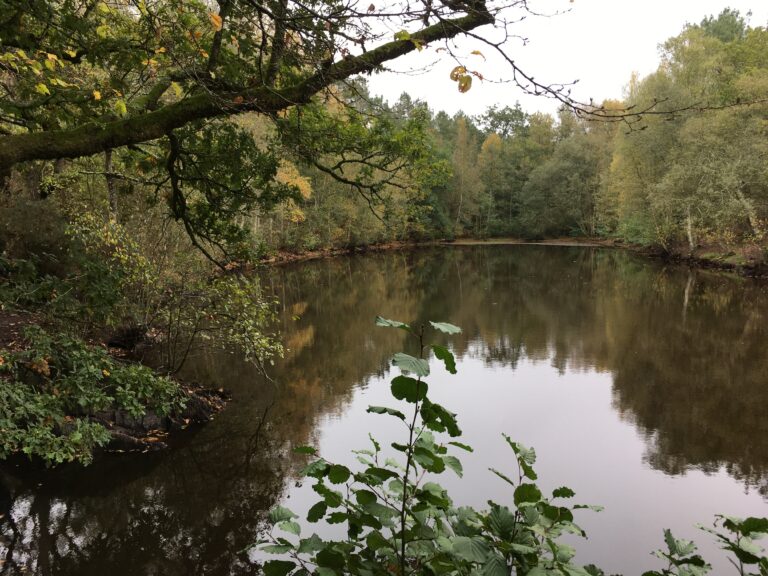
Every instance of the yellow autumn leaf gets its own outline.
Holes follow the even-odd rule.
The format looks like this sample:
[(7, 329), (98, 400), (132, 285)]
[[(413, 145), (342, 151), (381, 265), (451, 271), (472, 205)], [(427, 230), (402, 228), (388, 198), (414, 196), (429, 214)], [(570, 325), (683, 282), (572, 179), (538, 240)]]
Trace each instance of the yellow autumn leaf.
[(471, 87), (472, 81), (472, 77), (469, 75), (462, 75), (458, 80), (458, 88), (460, 93), (466, 93)]
[(94, 100), (98, 101), (101, 100), (101, 92), (98, 90), (94, 90), (92, 93)]
[(474, 50), (470, 53), (473, 55), (475, 55), (479, 56), (483, 58), (483, 60), (486, 60), (486, 58), (483, 53), (479, 50)]
[(209, 18), (214, 29), (217, 31), (221, 30), (223, 25), (223, 21), (221, 17), (217, 14), (209, 13)]
[(291, 162), (286, 160), (282, 160), (279, 165), (275, 180), (279, 182), (296, 188), (304, 199), (308, 199), (312, 194), (312, 188), (311, 181), (299, 173), (297, 166)]
[(450, 79), (454, 81), (458, 81), (462, 75), (466, 73), (466, 68), (463, 66), (457, 66), (453, 68), (453, 69), (450, 73)]

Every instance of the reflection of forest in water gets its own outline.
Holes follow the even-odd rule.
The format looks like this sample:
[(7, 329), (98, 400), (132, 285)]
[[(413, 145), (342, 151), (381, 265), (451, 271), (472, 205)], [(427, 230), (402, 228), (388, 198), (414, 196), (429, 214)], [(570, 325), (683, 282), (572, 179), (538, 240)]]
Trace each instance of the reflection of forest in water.
[(768, 354), (765, 347), (768, 285), (731, 276), (664, 265), (615, 250), (524, 246), (520, 247), (457, 247), (344, 259), (272, 270), (267, 281), (278, 288), (287, 310), (301, 315), (301, 320), (283, 329), (294, 352), (286, 381), (298, 382), (310, 377), (331, 386), (361, 379), (382, 361), (383, 353), (368, 353), (381, 338), (372, 332), (370, 319), (377, 314), (405, 320), (449, 319), (465, 331), (451, 342), (459, 356), (479, 357), (491, 365), (514, 367), (523, 358), (549, 362), (560, 370), (595, 370), (613, 373), (614, 407), (646, 434), (648, 463), (653, 467), (675, 475), (692, 466), (707, 471), (725, 467), (731, 475), (768, 493), (768, 422), (764, 417), (768, 399)]
[(403, 331), (374, 329), (372, 320), (377, 314), (406, 321), (446, 320), (462, 326), (464, 334), (450, 341), (459, 355), (482, 358), (488, 365), (514, 367), (524, 358), (551, 363), (560, 370), (594, 370), (613, 373), (614, 409), (645, 432), (649, 465), (674, 475), (692, 466), (710, 471), (725, 466), (731, 475), (766, 492), (768, 473), (768, 425), (763, 414), (768, 401), (765, 313), (768, 298), (763, 285), (730, 277), (663, 266), (614, 250), (520, 246), (439, 248), (330, 260), (268, 269), (261, 283), (281, 299), (281, 326), (289, 352), (275, 370), (276, 384), (262, 382), (253, 368), (228, 355), (209, 355), (195, 359), (186, 376), (233, 390), (234, 401), (213, 423), (180, 437), (172, 450), (154, 454), (106, 458), (85, 470), (65, 469), (51, 476), (19, 472), (9, 465), (0, 470), (0, 575), (19, 574), (23, 566), (37, 575), (124, 574), (247, 574), (253, 570), (242, 551), (255, 539), (266, 510), (282, 496), (301, 463), (287, 457), (292, 446), (316, 442), (318, 419), (343, 412), (358, 385), (386, 370), (388, 355), (406, 345)]

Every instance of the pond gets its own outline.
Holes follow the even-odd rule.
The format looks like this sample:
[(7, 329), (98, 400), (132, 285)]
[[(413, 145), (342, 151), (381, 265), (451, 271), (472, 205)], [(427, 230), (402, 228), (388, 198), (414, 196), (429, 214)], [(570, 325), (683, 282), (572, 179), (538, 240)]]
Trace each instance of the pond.
[(325, 260), (271, 268), (260, 277), (265, 289), (279, 297), (281, 329), (289, 352), (270, 372), (270, 382), (234, 354), (207, 353), (191, 360), (186, 377), (231, 390), (234, 400), (211, 424), (176, 436), (169, 451), (105, 457), (86, 469), (68, 467), (49, 475), (7, 467), (0, 471), (0, 574), (79, 575), (235, 575), (256, 573), (247, 549), (264, 526), (265, 510), (280, 502), (302, 514), (314, 501), (309, 482), (302, 483), (298, 473), (307, 459), (292, 453), (293, 446), (314, 445), (329, 459), (349, 464), (351, 450), (367, 447), (369, 431), (391, 441), (402, 433), (384, 418), (364, 412), (369, 404), (387, 404), (390, 354), (408, 347), (405, 332), (374, 327), (375, 315), (411, 322), (446, 321), (463, 327), (463, 334), (444, 340), (458, 356), (458, 375), (451, 375), (434, 364), (430, 393), (455, 413), (474, 454), (463, 456), (465, 475), (444, 480), (457, 503), (484, 506), (487, 500), (512, 501), (508, 487), (487, 469), (513, 470), (513, 461), (501, 433), (537, 449), (540, 484), (549, 489), (564, 485), (574, 488), (579, 502), (603, 505), (605, 510), (576, 516), (590, 538), (579, 542), (577, 560), (629, 575), (659, 565), (649, 553), (663, 544), (662, 528), (671, 528), (680, 537), (695, 538), (717, 574), (730, 572), (709, 536), (694, 526), (711, 523), (715, 514), (768, 516), (768, 322), (768, 294), (764, 284), (731, 276), (666, 265), (621, 251), (601, 248), (510, 245), (439, 247)]

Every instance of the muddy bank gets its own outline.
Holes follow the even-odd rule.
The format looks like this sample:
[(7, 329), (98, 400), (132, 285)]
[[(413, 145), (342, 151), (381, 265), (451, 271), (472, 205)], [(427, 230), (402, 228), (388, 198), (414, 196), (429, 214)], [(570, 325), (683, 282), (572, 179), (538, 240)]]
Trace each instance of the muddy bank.
[(613, 244), (605, 244), (639, 253), (647, 257), (690, 266), (690, 267), (730, 272), (746, 277), (763, 279), (768, 278), (768, 265), (763, 248), (755, 245), (734, 246), (712, 245), (698, 246), (692, 251), (686, 246), (652, 247), (629, 244), (614, 240)]
[(183, 430), (192, 425), (207, 423), (224, 408), (230, 396), (224, 389), (212, 390), (199, 385), (179, 384), (185, 396), (185, 406), (183, 410), (166, 416), (161, 416), (150, 410), (138, 419), (123, 410), (106, 410), (88, 415), (89, 419), (102, 425), (110, 432), (111, 439), (108, 445), (101, 450), (108, 452), (143, 451), (163, 449), (167, 447), (166, 440), (169, 434)]
[(276, 265), (348, 255), (395, 250), (401, 250), (425, 246), (468, 246), (491, 245), (533, 245), (591, 247), (607, 247), (627, 250), (651, 258), (684, 264), (694, 267), (732, 272), (747, 277), (768, 278), (768, 266), (764, 249), (754, 245), (731, 247), (720, 245), (711, 245), (699, 246), (692, 252), (685, 246), (671, 246), (666, 248), (628, 243), (618, 239), (579, 237), (569, 237), (537, 240), (528, 240), (516, 238), (496, 238), (480, 239), (464, 238), (449, 240), (416, 241), (412, 242), (400, 241), (372, 245), (341, 248), (331, 248), (297, 253), (291, 252), (279, 252), (272, 256), (261, 260), (261, 264)]
[(275, 254), (261, 259), (260, 262), (264, 264), (276, 265), (288, 263), (306, 261), (355, 254), (363, 254), (371, 252), (377, 252), (408, 249), (420, 246), (432, 246), (447, 243), (443, 240), (436, 240), (432, 241), (394, 241), (385, 243), (360, 246), (343, 247), (335, 248), (327, 248), (302, 252), (297, 252), (279, 251)]
[(620, 240), (601, 238), (559, 238), (531, 241), (512, 238), (500, 238), (496, 239), (463, 239), (441, 242), (447, 245), (461, 246), (484, 245), (539, 245), (562, 246), (607, 247), (627, 250), (651, 258), (688, 265), (692, 267), (732, 272), (746, 277), (759, 278), (768, 278), (768, 264), (766, 260), (765, 249), (757, 245), (729, 246), (714, 244), (698, 246), (691, 252), (687, 246), (672, 246), (665, 248), (657, 246), (646, 246), (624, 242)]

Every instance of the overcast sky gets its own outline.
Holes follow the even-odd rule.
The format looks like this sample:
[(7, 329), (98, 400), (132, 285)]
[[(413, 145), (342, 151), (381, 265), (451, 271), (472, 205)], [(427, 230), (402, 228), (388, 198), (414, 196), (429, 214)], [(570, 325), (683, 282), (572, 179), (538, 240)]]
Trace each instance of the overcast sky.
[[(530, 16), (514, 26), (514, 32), (528, 39), (527, 45), (511, 39), (507, 51), (525, 72), (545, 82), (566, 82), (579, 79), (572, 94), (583, 101), (620, 98), (633, 70), (645, 76), (657, 67), (659, 59), (658, 45), (681, 31), (686, 23), (698, 23), (706, 16), (719, 13), (726, 7), (737, 9), (744, 15), (751, 10), (750, 25), (765, 26), (768, 21), (768, 0), (573, 0), (529, 0), (529, 6), (539, 12), (568, 11), (549, 18)], [(460, 94), (448, 75), (456, 63), (443, 53), (435, 53), (436, 46), (395, 61), (391, 67), (400, 72), (411, 72), (433, 63), (431, 71), (416, 75), (383, 73), (369, 78), (371, 91), (393, 102), (404, 91), (428, 103), (432, 109), (454, 113), (460, 109), (471, 115), (480, 113), (492, 104), (511, 105), (518, 99), (527, 111), (554, 112), (558, 107), (553, 101), (523, 94), (513, 85), (475, 81), (470, 92)], [(486, 77), (504, 77), (505, 63), (491, 55), (492, 49), (472, 40), (464, 40), (458, 46), (457, 52), (466, 55), (465, 62)], [(487, 61), (471, 52), (480, 49)]]

